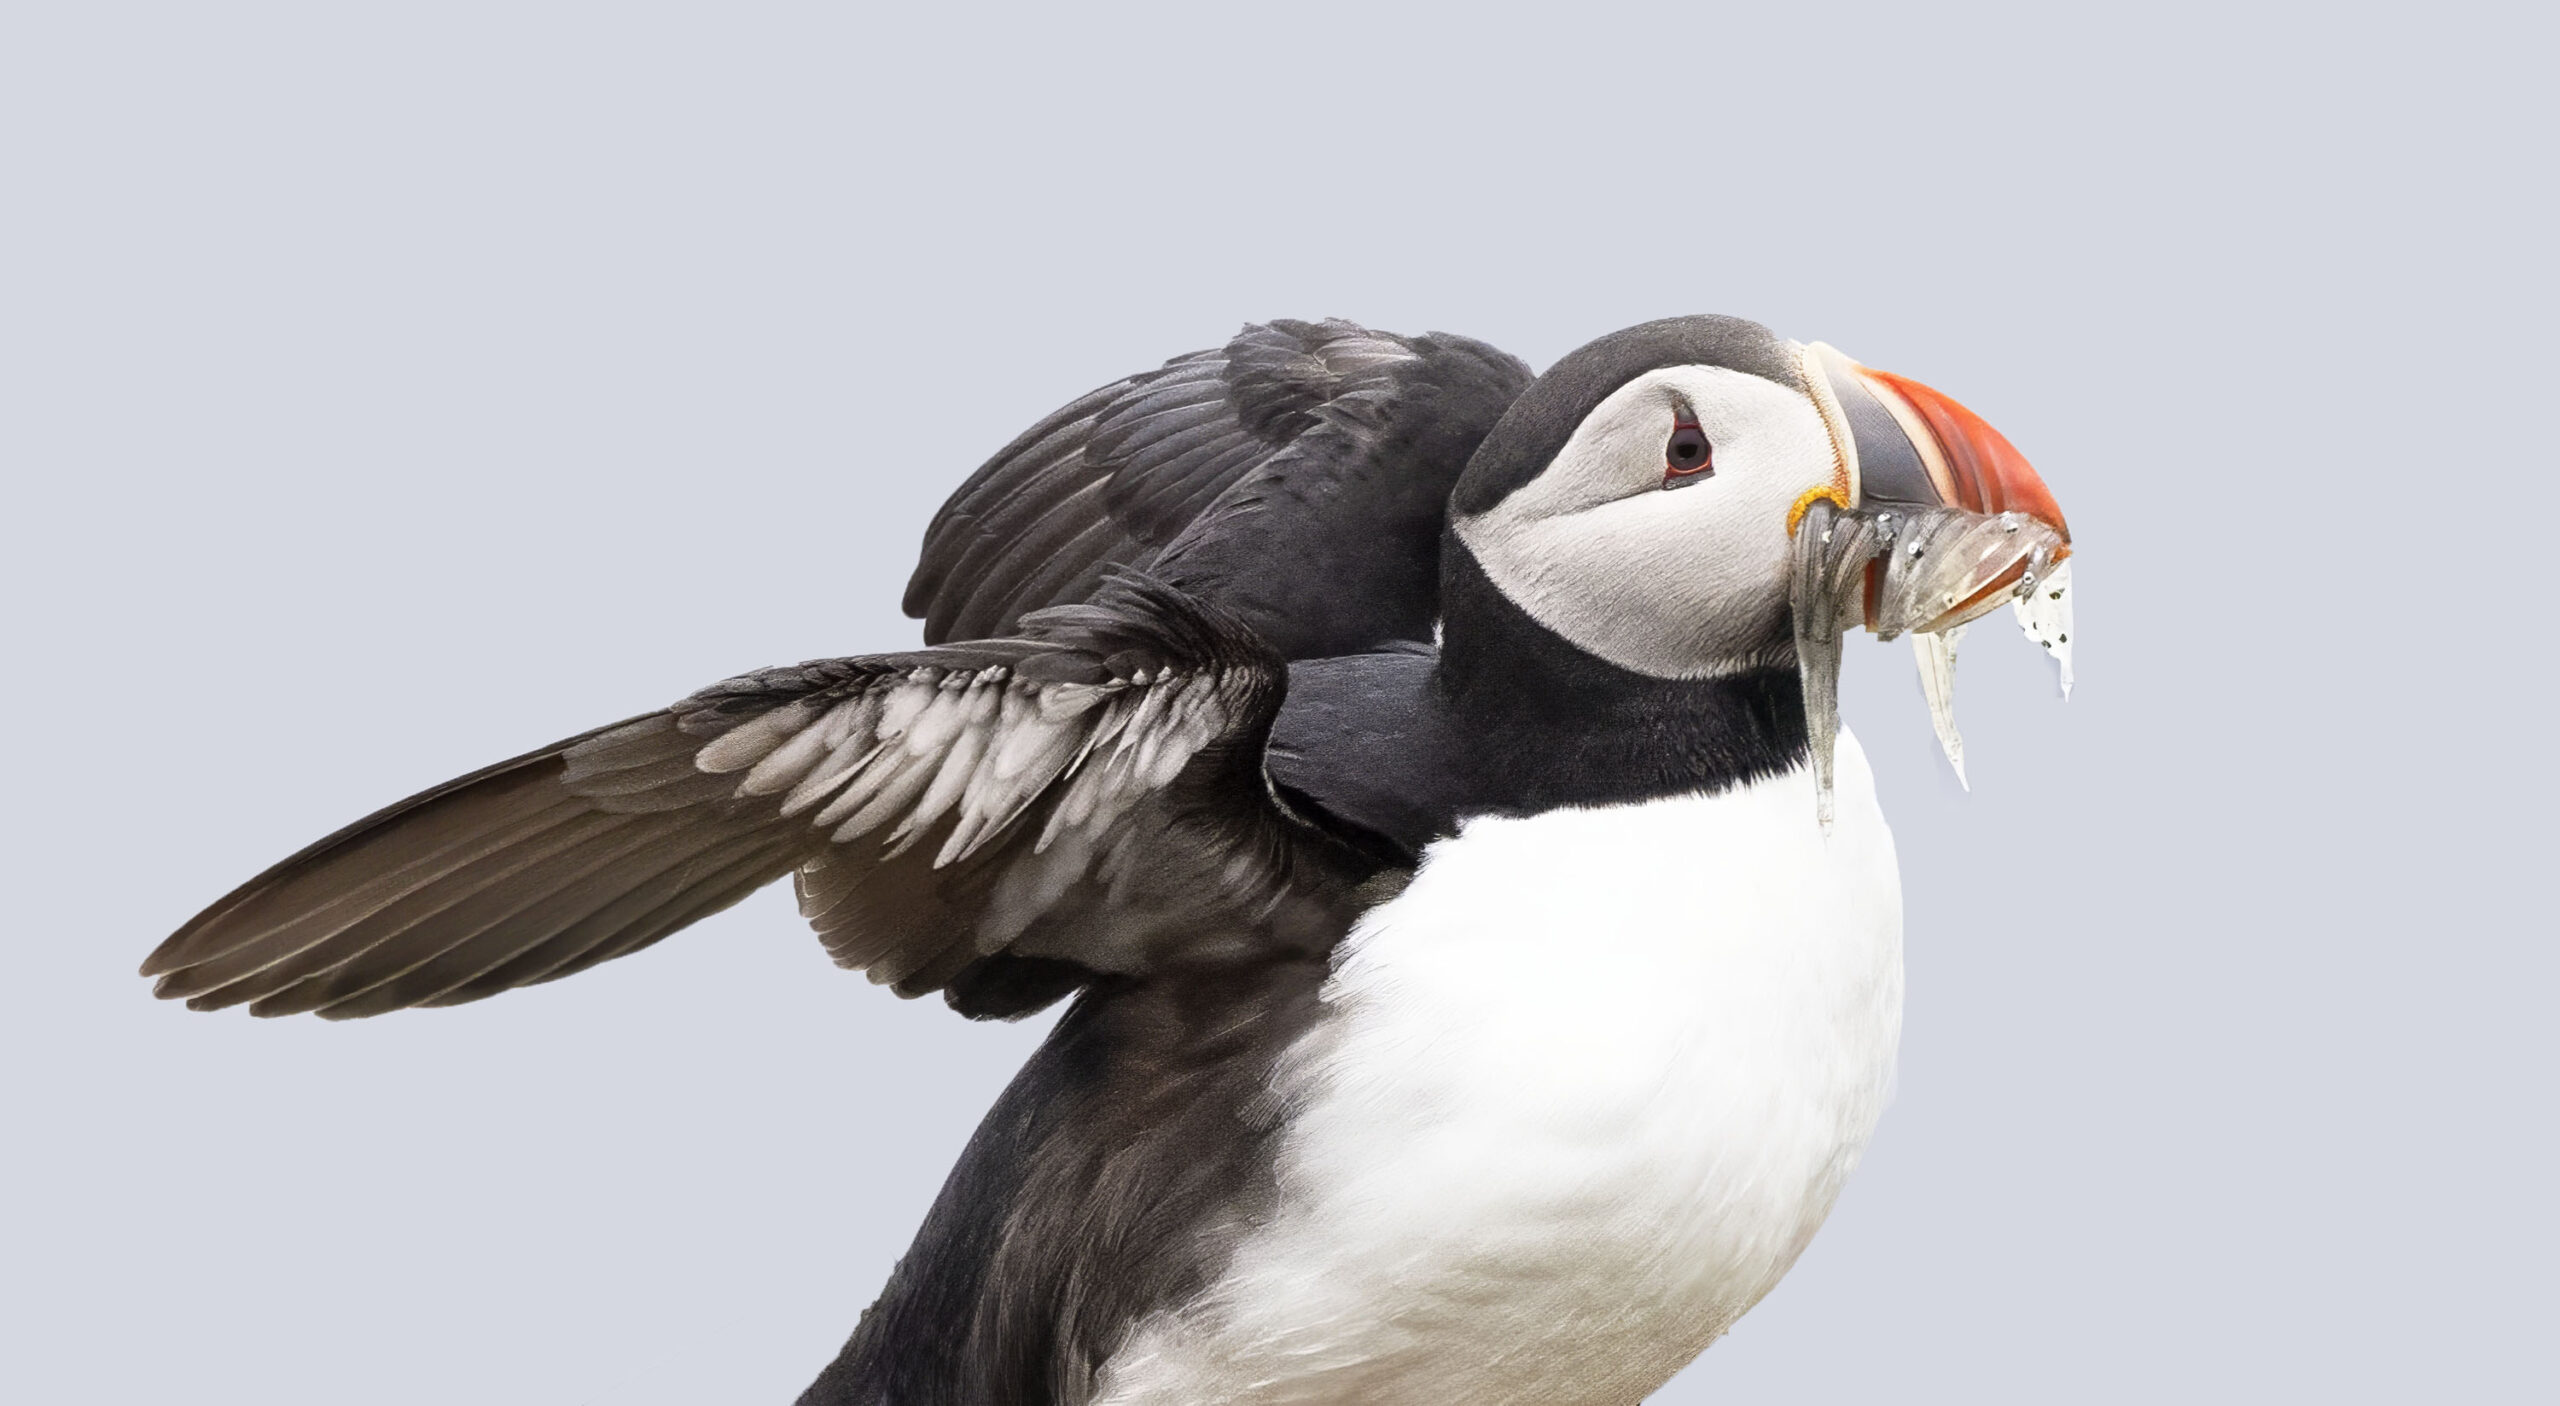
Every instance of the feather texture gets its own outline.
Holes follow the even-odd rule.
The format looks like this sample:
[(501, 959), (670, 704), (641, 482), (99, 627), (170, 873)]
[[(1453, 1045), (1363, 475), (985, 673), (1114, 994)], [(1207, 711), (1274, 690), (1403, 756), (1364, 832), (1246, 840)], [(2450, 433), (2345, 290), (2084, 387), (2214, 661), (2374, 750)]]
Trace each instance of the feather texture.
[[(1286, 680), (1284, 663), (1235, 620), (1141, 575), (1121, 574), (1092, 600), (1032, 615), (1015, 638), (774, 668), (720, 682), (670, 708), (547, 747), (400, 803), (296, 855), (199, 915), (149, 958), (159, 993), (206, 1009), (247, 1003), (257, 1015), (315, 1012), (335, 1019), (475, 999), (629, 954), (791, 872), (806, 916), (835, 959), (911, 996), (966, 980), (952, 998), (974, 1014), (1014, 1014), (1072, 989), (1058, 969), (1131, 975), (1185, 959), (1185, 943), (1200, 931), (1248, 931), (1246, 950), (1321, 950), (1360, 866), (1271, 805), (1261, 759)], [(1034, 931), (1048, 935), (1037, 980), (998, 977), (1013, 942)]]
[(1530, 379), (1519, 361), (1465, 337), (1386, 335), (1344, 321), (1249, 324), (1221, 349), (1190, 354), (1082, 396), (997, 454), (947, 503), (930, 528), (904, 603), (934, 642), (1009, 633), (1027, 611), (1088, 598), (1113, 566), (1132, 566), (1237, 616), (1287, 659), (1327, 657), (1398, 640), (1428, 640), (1435, 609), (1438, 553), (1449, 491), (1472, 451)]

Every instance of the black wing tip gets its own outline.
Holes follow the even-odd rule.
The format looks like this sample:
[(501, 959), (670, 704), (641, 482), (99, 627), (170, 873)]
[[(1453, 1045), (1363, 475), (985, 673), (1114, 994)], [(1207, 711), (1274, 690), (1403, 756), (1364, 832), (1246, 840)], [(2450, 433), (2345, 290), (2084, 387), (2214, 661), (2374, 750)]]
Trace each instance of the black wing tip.
[(147, 954), (137, 969), (140, 976), (152, 982), (155, 999), (184, 1002), (191, 1011), (212, 1011), (248, 1004), (253, 1015), (268, 1017), (299, 1013), (313, 1006), (286, 998), (294, 983), (277, 988), (255, 971), (227, 974), (207, 985), (201, 969), (257, 945), (268, 930), (266, 926), (225, 931), (225, 924), (287, 883), (343, 857), (347, 852), (440, 803), (488, 785), (502, 786), (540, 779), (540, 768), (553, 768), (559, 778), (567, 775), (567, 754), (583, 745), (669, 716), (660, 709), (572, 736), (427, 788), (338, 829), (272, 865), (191, 917)]
[(205, 987), (187, 979), (202, 966), (198, 961), (182, 962), (157, 974), (151, 993), (156, 1000), (182, 1002), (190, 1012), (216, 1012), (246, 1005), (249, 1015), (263, 1020), (315, 1011), (326, 1018), (342, 1019), (347, 1017), (291, 998), (300, 980), (274, 989), (257, 981), (255, 972)]

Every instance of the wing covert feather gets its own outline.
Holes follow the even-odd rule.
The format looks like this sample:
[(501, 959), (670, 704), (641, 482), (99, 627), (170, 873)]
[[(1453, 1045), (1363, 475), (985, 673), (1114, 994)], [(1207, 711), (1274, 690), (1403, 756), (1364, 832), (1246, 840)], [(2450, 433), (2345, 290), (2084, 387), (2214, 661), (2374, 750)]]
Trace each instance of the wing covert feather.
[(1019, 1015), (1087, 981), (1270, 951), (1319, 951), (1340, 933), (1361, 863), (1273, 802), (1261, 759), (1286, 679), (1285, 664), (1235, 620), (1141, 575), (1119, 574), (1089, 602), (1034, 614), (1019, 637), (768, 669), (721, 682), (665, 710), (563, 741), (395, 805), (285, 861), (189, 922), (145, 963), (161, 994), (207, 1009), (247, 1003), (256, 1015), (315, 1012), (334, 1019), (471, 1000), (568, 974), (644, 947), (790, 873), (804, 914), (834, 959), (910, 996), (937, 989), (971, 1015)]
[(1531, 378), (1525, 364), (1477, 341), (1441, 334), (1401, 337), (1340, 321), (1278, 321), (1247, 326), (1220, 349), (1189, 354), (1081, 396), (987, 461), (935, 517), (904, 600), (907, 613), (924, 619), (927, 642), (1004, 635), (1027, 611), (1088, 598), (1113, 566), (1133, 566), (1239, 618), (1289, 660), (1326, 657), (1430, 636), (1448, 493), (1473, 450)]

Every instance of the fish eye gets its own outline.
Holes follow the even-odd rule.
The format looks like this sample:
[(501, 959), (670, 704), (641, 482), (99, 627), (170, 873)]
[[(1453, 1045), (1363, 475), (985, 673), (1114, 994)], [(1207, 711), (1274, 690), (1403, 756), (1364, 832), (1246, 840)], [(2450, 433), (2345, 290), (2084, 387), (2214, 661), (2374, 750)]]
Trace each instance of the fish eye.
[(1700, 426), (1692, 420), (1683, 418), (1677, 421), (1666, 445), (1665, 487), (1681, 486), (1712, 476), (1712, 447)]

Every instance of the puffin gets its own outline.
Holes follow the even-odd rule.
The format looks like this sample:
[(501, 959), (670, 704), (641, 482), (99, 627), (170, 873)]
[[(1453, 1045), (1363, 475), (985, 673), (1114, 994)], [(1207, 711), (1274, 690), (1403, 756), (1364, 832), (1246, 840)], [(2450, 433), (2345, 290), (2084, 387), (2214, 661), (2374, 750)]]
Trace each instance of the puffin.
[(970, 1140), (906, 1253), (801, 1406), (1196, 1406), (1200, 1403), (1637, 1403), (1774, 1288), (1825, 1219), (1888, 1100), (1903, 1005), (1900, 883), (1870, 769), (1835, 704), (1842, 638), (1912, 634), (1944, 740), (1957, 634), (2003, 602), (2067, 668), (2069, 529), (2028, 461), (1975, 413), (1927, 386), (1731, 316), (1677, 316), (1601, 336), (1541, 374), (1472, 338), (1280, 319), (1079, 396), (995, 453), (932, 519), (905, 601), (925, 647), (762, 669), (439, 785), (338, 830), (237, 888), (158, 945), (141, 970), (189, 1007), (343, 1019), (474, 1001), (629, 955), (784, 878), (835, 963), (980, 1020), (1068, 1005)]

